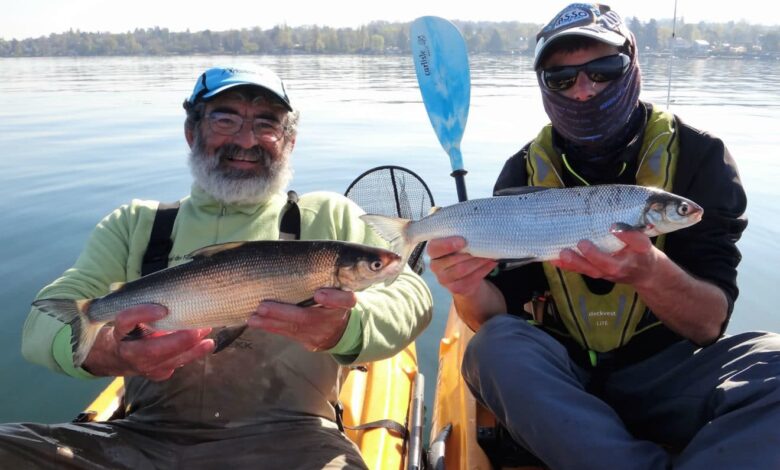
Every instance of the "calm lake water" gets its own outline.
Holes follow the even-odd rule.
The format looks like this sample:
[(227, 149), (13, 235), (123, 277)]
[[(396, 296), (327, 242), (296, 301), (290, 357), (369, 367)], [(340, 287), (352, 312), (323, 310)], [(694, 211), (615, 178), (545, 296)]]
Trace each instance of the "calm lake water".
[[(0, 333), (0, 422), (25, 421), (57, 422), (70, 419), (106, 384), (106, 380), (83, 381), (61, 376), (25, 362), (20, 355), (21, 328), (34, 294), (73, 263), (94, 224), (115, 207), (135, 197), (171, 201), (187, 193), (190, 185), (181, 104), (201, 71), (216, 64), (260, 63), (274, 68), (285, 78), (292, 101), (301, 109), (302, 119), (294, 160), (296, 174), (292, 187), (300, 193), (315, 190), (343, 191), (363, 171), (382, 164), (402, 165), (419, 174), (428, 183), (439, 206), (457, 202), (449, 163), (430, 126), (417, 87), (412, 61), (408, 57), (306, 56), (262, 57), (196, 57), (168, 58), (88, 58), (0, 59), (4, 77), (0, 84), (0, 296), (4, 321)], [(780, 331), (778, 282), (780, 261), (780, 213), (774, 205), (780, 203), (780, 63), (763, 61), (674, 60), (671, 109), (688, 122), (722, 138), (738, 161), (749, 199), (750, 225), (739, 244), (744, 256), (740, 269), (741, 292), (728, 332), (733, 333), (755, 329)], [(472, 77), (471, 112), (462, 145), (470, 197), (487, 197), (504, 160), (534, 135), (546, 121), (529, 58), (476, 56), (471, 57)], [(428, 378), (426, 396), (430, 419), (438, 346), (449, 308), (449, 296), (426, 274), (435, 296), (435, 320), (417, 342), (421, 369)], [(644, 75), (643, 99), (666, 105), (668, 60), (642, 59)]]

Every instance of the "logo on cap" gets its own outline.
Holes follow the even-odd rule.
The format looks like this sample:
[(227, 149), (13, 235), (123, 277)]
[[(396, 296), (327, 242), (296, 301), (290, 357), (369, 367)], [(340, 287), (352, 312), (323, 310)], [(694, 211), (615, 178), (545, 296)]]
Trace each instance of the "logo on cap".
[(573, 23), (587, 19), (589, 19), (592, 13), (588, 10), (577, 7), (563, 12), (553, 21), (548, 26), (545, 30), (552, 30), (567, 26)]

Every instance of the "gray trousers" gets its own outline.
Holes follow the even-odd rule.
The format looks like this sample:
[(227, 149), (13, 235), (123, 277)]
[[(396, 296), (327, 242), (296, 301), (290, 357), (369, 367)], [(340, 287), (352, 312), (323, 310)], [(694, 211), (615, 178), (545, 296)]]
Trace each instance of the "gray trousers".
[[(465, 354), (462, 369), (463, 375), (474, 396), (495, 414), (514, 439), (542, 460), (552, 469), (741, 469), (780, 469), (780, 334), (755, 332), (726, 337), (703, 349), (684, 340), (646, 360), (608, 375), (598, 396), (585, 390), (592, 374), (571, 361), (562, 345), (540, 329), (515, 316), (500, 315), (486, 322), (472, 340)], [(672, 454), (668, 448), (682, 449)]]
[(304, 426), (285, 424), (264, 427), (265, 431), (236, 433), (232, 430), (210, 430), (205, 433), (182, 430), (137, 428), (123, 419), (106, 423), (62, 424), (54, 425), (32, 424), (12, 424), (0, 425), (0, 468), (17, 470), (38, 469), (131, 469), (136, 470), (159, 469), (210, 469), (227, 470), (250, 469), (329, 469), (367, 469), (357, 447), (338, 430), (320, 426)]

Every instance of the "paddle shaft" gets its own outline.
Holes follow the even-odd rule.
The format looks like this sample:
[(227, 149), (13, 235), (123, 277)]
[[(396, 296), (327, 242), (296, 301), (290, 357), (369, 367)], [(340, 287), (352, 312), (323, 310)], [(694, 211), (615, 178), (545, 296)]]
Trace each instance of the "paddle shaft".
[[(468, 200), (464, 178), (467, 172), (463, 167), (460, 143), (468, 115), (470, 98), (470, 73), (465, 40), (460, 32), (451, 22), (438, 17), (428, 16), (415, 19), (412, 24), (410, 34), (414, 62), (419, 86), (429, 119), (442, 146), (449, 156), (452, 169), (451, 175), (455, 180), (458, 199), (461, 202)], [(452, 424), (448, 424), (443, 431), (433, 442), (429, 451), (429, 464), (436, 470), (445, 469), (445, 442), (452, 429)], [(416, 470), (416, 461), (410, 459), (410, 469)]]
[(466, 170), (462, 169), (461, 170), (457, 170), (451, 173), (451, 175), (455, 180), (458, 199), (459, 203), (460, 202), (466, 201), (468, 198), (465, 183), (465, 179), (464, 177), (467, 172)]

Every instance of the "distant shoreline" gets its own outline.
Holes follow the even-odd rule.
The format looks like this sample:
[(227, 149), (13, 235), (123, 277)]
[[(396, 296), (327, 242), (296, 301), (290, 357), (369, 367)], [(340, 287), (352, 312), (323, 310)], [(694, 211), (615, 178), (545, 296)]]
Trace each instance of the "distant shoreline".
[[(84, 32), (76, 30), (36, 38), (0, 40), (0, 57), (70, 57), (117, 56), (249, 55), (327, 54), (388, 55), (410, 53), (409, 22), (373, 22), (358, 28), (338, 28), (313, 26), (295, 27), (280, 25), (265, 30), (258, 28), (222, 31), (175, 32), (159, 27), (116, 33)], [(780, 26), (752, 25), (745, 23), (712, 24), (708, 23), (684, 24), (678, 22), (674, 36), (671, 20), (650, 20), (645, 22), (630, 17), (626, 20), (643, 54), (668, 54), (671, 49), (679, 57), (779, 58), (780, 54)], [(541, 24), (512, 22), (483, 22), (453, 21), (462, 33), (471, 54), (531, 54)]]
[[(392, 56), (407, 56), (409, 51), (377, 53), (346, 53), (324, 52), (317, 53), (307, 52), (296, 52), (261, 53), (249, 53), (239, 54), (215, 53), (158, 54), (154, 55), (146, 54), (104, 55), (59, 55), (45, 56), (41, 55), (31, 56), (4, 56), (0, 55), (0, 59), (31, 59), (38, 58), (45, 59), (68, 58), (144, 58), (212, 56), (217, 55), (228, 55), (238, 57), (245, 57), (313, 55), (330, 56), (365, 56), (369, 57)], [(673, 58), (682, 60), (697, 59), (738, 60), (757, 60), (780, 61), (780, 53), (756, 54), (717, 54), (675, 54)], [(478, 56), (495, 56), (516, 55), (531, 58), (532, 54), (525, 52), (480, 52), (469, 55)], [(669, 59), (670, 54), (667, 52), (646, 51), (641, 53), (641, 58)]]

